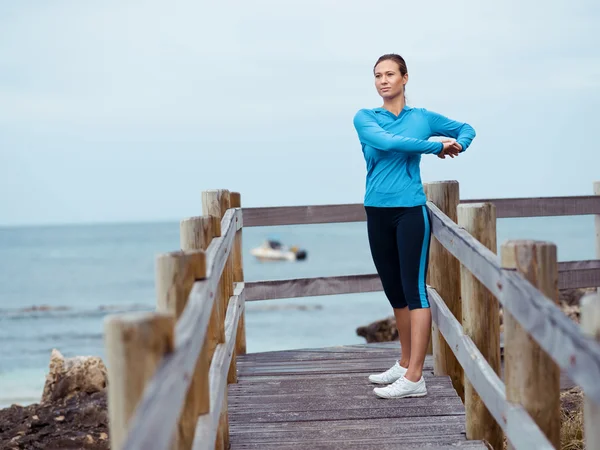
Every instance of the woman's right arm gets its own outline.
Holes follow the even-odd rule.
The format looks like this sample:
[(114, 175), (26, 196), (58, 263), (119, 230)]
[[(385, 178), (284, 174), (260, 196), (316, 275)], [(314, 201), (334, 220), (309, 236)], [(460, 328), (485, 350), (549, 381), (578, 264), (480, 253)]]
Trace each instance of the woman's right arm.
[(439, 154), (443, 148), (443, 143), (406, 137), (393, 134), (383, 129), (377, 122), (372, 112), (361, 108), (354, 117), (354, 125), (360, 141), (364, 144), (383, 151), (390, 151), (414, 154)]

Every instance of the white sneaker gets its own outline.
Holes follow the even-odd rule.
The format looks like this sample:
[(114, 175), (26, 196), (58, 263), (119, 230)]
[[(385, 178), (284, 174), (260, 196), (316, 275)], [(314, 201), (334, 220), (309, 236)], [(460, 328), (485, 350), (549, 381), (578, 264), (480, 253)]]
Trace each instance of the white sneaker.
[(397, 362), (389, 369), (382, 373), (378, 374), (373, 374), (369, 376), (369, 381), (376, 384), (389, 384), (394, 382), (405, 375), (408, 369), (400, 366), (399, 361), (395, 361)]
[(418, 382), (413, 382), (403, 377), (400, 378), (392, 384), (383, 388), (374, 388), (374, 393), (379, 397), (388, 399), (391, 398), (420, 397), (427, 395), (427, 391), (425, 381), (422, 376)]

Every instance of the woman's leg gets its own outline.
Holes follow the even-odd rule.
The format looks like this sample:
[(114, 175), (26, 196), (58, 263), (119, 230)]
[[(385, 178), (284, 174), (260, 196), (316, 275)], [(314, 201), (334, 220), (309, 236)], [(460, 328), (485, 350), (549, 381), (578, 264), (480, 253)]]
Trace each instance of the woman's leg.
[(400, 262), (398, 252), (395, 210), (390, 208), (378, 208), (366, 207), (367, 217), (367, 229), (370, 248), (373, 261), (383, 286), (384, 292), (394, 311), (401, 347), (400, 366), (408, 368), (411, 355), (411, 344), (410, 317), (405, 298), (400, 273)]
[(400, 269), (405, 298), (410, 309), (411, 337), (411, 359), (405, 378), (416, 383), (421, 379), (425, 357), (431, 335), (431, 311), (425, 283), (428, 266), (429, 247), (431, 234), (428, 212), (425, 206), (407, 209), (399, 220), (397, 230), (397, 239), (400, 258)]
[(403, 308), (395, 308), (393, 309), (400, 341), (401, 345), (401, 358), (399, 364), (405, 368), (409, 368), (411, 357), (411, 316), (408, 306)]

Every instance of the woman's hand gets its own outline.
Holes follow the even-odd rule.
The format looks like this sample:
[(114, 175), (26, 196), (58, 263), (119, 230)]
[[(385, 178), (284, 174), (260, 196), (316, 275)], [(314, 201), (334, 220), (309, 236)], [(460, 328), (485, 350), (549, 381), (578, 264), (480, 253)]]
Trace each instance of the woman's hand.
[(452, 158), (453, 158), (459, 154), (462, 150), (462, 146), (457, 142), (453, 140), (446, 139), (442, 140), (443, 148), (441, 152), (437, 156), (442, 159), (445, 159), (446, 154)]

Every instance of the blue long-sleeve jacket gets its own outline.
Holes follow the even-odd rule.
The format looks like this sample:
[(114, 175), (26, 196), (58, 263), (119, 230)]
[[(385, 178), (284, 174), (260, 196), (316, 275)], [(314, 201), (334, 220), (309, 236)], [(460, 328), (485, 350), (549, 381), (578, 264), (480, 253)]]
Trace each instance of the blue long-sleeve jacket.
[(383, 108), (365, 109), (359, 110), (354, 117), (354, 125), (361, 143), (367, 169), (364, 205), (380, 207), (408, 207), (424, 205), (426, 200), (420, 174), (420, 166), (421, 154), (439, 154), (443, 147), (443, 143), (427, 140), (434, 135), (454, 138), (462, 147), (462, 152), (467, 149), (476, 135), (473, 127), (465, 123), (452, 120), (440, 114), (421, 108), (413, 108), (405, 106), (398, 116)]

